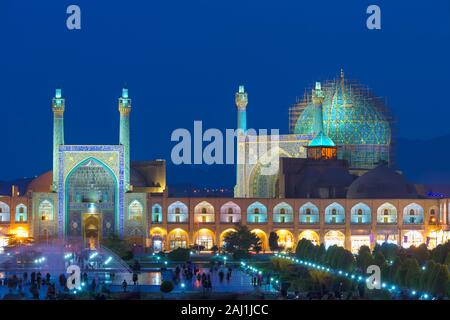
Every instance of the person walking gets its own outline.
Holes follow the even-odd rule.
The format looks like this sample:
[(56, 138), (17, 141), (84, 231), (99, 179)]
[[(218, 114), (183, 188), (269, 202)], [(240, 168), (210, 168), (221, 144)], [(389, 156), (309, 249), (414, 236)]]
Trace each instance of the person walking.
[(124, 279), (122, 283), (123, 292), (127, 292), (127, 287), (128, 285), (125, 279)]
[(134, 286), (136, 286), (138, 282), (138, 274), (135, 272), (134, 271), (132, 278), (132, 280), (134, 284)]

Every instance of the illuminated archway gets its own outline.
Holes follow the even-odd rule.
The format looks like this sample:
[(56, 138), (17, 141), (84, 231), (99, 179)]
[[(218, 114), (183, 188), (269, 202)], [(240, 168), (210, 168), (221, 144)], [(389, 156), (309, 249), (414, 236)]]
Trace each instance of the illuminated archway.
[(422, 224), (424, 220), (424, 209), (419, 205), (415, 203), (410, 204), (404, 208), (403, 213), (403, 224)]
[(319, 245), (320, 243), (320, 238), (316, 231), (309, 230), (305, 230), (301, 232), (299, 236), (299, 240), (304, 239), (311, 241), (314, 245)]
[(0, 201), (0, 222), (10, 222), (10, 207), (5, 203)]
[(168, 214), (167, 221), (170, 223), (184, 223), (188, 222), (188, 207), (183, 202), (179, 201), (176, 201), (169, 205), (168, 210)]
[(16, 206), (15, 215), (15, 221), (21, 223), (23, 223), (27, 222), (28, 219), (27, 214), (27, 208), (23, 203), (20, 204)]
[(220, 211), (220, 222), (223, 223), (239, 223), (241, 220), (241, 208), (235, 203), (231, 201), (228, 202), (221, 206)]
[(233, 228), (229, 228), (225, 230), (220, 234), (219, 239), (219, 244), (222, 248), (223, 247), (225, 243), (224, 244), (224, 239), (227, 234), (231, 232), (236, 232), (237, 230)]
[(405, 248), (410, 248), (408, 247), (413, 246), (417, 247), (423, 243), (424, 243), (424, 238), (421, 232), (417, 231), (413, 230), (415, 231), (409, 231), (405, 233), (404, 234), (402, 241), (402, 246)]
[(210, 203), (206, 201), (201, 202), (195, 206), (194, 211), (194, 219), (195, 223), (214, 223), (215, 221), (214, 208)]
[(204, 250), (210, 250), (214, 246), (214, 242), (215, 236), (214, 232), (209, 229), (205, 228), (202, 228), (194, 234), (194, 240), (196, 245), (204, 248)]
[(170, 250), (173, 250), (179, 248), (187, 248), (189, 245), (189, 238), (188, 233), (184, 230), (180, 228), (176, 228), (176, 229), (170, 231), (168, 235), (169, 242), (169, 246)]
[(293, 221), (293, 209), (290, 205), (285, 202), (282, 202), (278, 204), (273, 208), (273, 222), (276, 223), (292, 223)]
[(266, 251), (268, 248), (268, 239), (266, 233), (260, 229), (253, 229), (251, 232), (255, 234), (259, 239), (260, 237), (261, 243), (261, 247), (263, 251)]
[(289, 230), (281, 229), (282, 230), (277, 230), (276, 233), (278, 236), (278, 245), (285, 250), (292, 250), (295, 246), (295, 240), (293, 235)]
[(331, 247), (329, 246), (336, 245), (342, 247), (344, 247), (345, 243), (345, 235), (340, 231), (334, 230), (330, 230), (332, 231), (327, 232), (324, 237), (324, 243), (326, 248)]
[(392, 224), (397, 223), (397, 210), (395, 206), (390, 203), (387, 202), (383, 204), (377, 209), (377, 223), (382, 224)]

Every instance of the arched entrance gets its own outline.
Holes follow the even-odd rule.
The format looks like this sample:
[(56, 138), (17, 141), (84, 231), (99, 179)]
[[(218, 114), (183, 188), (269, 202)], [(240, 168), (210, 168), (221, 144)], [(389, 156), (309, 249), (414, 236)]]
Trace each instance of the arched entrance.
[(260, 229), (253, 229), (251, 232), (255, 234), (259, 239), (260, 237), (261, 243), (261, 247), (263, 251), (269, 250), (268, 249), (268, 239), (266, 233)]
[(336, 245), (342, 247), (346, 246), (345, 245), (345, 236), (341, 231), (333, 230), (328, 232), (327, 232), (324, 237), (325, 247), (327, 248), (331, 246)]
[(417, 231), (409, 231), (405, 233), (404, 234), (402, 242), (402, 246), (405, 248), (410, 248), (408, 247), (413, 246), (417, 247), (424, 243), (424, 238), (421, 232)]
[(84, 246), (92, 250), (98, 249), (101, 231), (101, 219), (100, 215), (96, 214), (97, 215), (92, 215), (88, 213), (83, 214), (83, 232)]
[[(65, 185), (66, 220), (65, 233), (68, 238), (76, 238), (83, 237), (83, 242), (86, 243), (87, 230), (85, 228), (86, 224), (86, 220), (92, 217), (89, 221), (93, 222), (95, 220), (96, 224), (90, 223), (91, 227), (96, 227), (97, 238), (109, 236), (113, 234), (116, 226), (117, 182), (115, 175), (108, 167), (98, 160), (94, 158), (88, 158), (80, 163), (68, 174)], [(93, 236), (94, 229), (88, 233)]]
[(289, 231), (284, 229), (280, 229), (282, 230), (277, 230), (276, 233), (278, 236), (278, 246), (283, 250), (292, 250), (295, 246), (295, 242), (293, 234)]
[(188, 233), (184, 230), (180, 228), (173, 229), (175, 230), (170, 231), (168, 236), (169, 240), (169, 249), (172, 250), (179, 248), (187, 248), (189, 244), (188, 235)]
[(225, 230), (220, 234), (219, 239), (219, 244), (222, 248), (225, 245), (224, 240), (225, 236), (229, 233), (232, 232), (236, 232), (236, 230), (232, 228), (230, 228)]
[(316, 231), (309, 230), (305, 230), (301, 232), (299, 236), (299, 240), (304, 239), (311, 241), (314, 245), (319, 245), (320, 243), (320, 238)]
[(150, 246), (153, 252), (159, 252), (164, 250), (165, 246), (165, 241), (167, 233), (164, 229), (157, 227), (151, 229), (149, 233), (150, 235)]
[(215, 236), (214, 232), (206, 228), (203, 228), (196, 232), (194, 236), (194, 240), (196, 245), (199, 246), (200, 250), (211, 250), (211, 249), (214, 245), (214, 240)]

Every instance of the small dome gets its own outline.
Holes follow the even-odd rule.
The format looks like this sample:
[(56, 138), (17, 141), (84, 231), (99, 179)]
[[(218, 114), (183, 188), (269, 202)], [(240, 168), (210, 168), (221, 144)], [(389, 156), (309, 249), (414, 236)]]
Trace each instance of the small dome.
[(335, 145), (333, 141), (322, 131), (319, 131), (314, 138), (309, 144), (310, 147), (314, 147), (318, 146), (323, 147), (334, 147)]
[(379, 198), (383, 199), (396, 198), (403, 199), (418, 198), (418, 197), (415, 187), (406, 180), (404, 176), (384, 164), (369, 171), (354, 181), (350, 186), (347, 193), (347, 198), (352, 199), (366, 199)]
[(27, 193), (30, 192), (50, 192), (52, 187), (53, 180), (53, 176), (52, 171), (49, 171), (37, 177), (30, 182), (27, 188)]

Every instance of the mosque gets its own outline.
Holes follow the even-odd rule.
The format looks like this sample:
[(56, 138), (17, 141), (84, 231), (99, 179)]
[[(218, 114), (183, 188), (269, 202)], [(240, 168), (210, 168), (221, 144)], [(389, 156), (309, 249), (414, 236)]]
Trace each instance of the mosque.
[[(293, 249), (299, 239), (304, 238), (328, 246), (336, 244), (356, 252), (361, 245), (373, 246), (377, 243), (390, 242), (407, 247), (424, 243), (431, 247), (449, 240), (449, 198), (428, 198), (422, 194), (419, 187), (409, 182), (395, 167), (395, 130), (392, 117), (384, 102), (363, 85), (346, 79), (342, 71), (335, 79), (318, 83), (290, 108), (290, 133), (279, 136), (276, 150), (267, 150), (267, 157), (279, 164), (277, 170), (268, 176), (263, 171), (266, 161), (237, 164), (235, 194), (233, 198), (169, 198), (166, 182), (166, 165), (164, 160), (142, 161), (130, 161), (130, 119), (132, 104), (127, 89), (123, 89), (118, 104), (120, 119), (119, 143), (115, 145), (67, 145), (64, 140), (64, 122), (65, 100), (60, 89), (56, 90), (52, 103), (54, 123), (53, 138), (53, 170), (36, 177), (22, 192), (14, 185), (10, 194), (0, 196), (0, 246), (5, 244), (6, 235), (11, 234), (50, 243), (57, 240), (81, 241), (85, 247), (97, 248), (103, 239), (115, 235), (124, 238), (137, 247), (158, 251), (198, 245), (208, 251), (215, 245), (220, 247), (227, 232), (234, 230), (237, 223), (245, 224), (262, 240), (263, 250), (269, 250), (268, 237), (271, 232), (276, 232), (279, 237), (279, 244), (286, 249)], [(252, 137), (247, 128), (246, 110), (249, 96), (242, 85), (235, 96), (238, 116), (237, 127), (237, 157), (247, 157), (253, 144), (262, 144), (268, 137)]]

